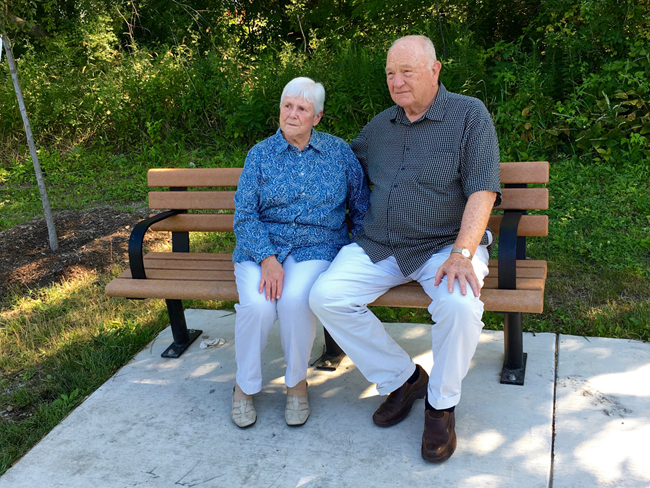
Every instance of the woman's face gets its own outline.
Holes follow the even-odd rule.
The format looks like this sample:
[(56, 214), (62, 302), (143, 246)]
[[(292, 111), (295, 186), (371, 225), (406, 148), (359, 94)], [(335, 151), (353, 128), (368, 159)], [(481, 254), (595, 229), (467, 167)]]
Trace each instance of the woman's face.
[(312, 127), (316, 126), (322, 117), (322, 111), (317, 114), (314, 113), (314, 107), (312, 103), (302, 98), (292, 97), (285, 97), (282, 103), (280, 113), (280, 127), (285, 138), (289, 142), (296, 141), (300, 141), (305, 139), (309, 140)]

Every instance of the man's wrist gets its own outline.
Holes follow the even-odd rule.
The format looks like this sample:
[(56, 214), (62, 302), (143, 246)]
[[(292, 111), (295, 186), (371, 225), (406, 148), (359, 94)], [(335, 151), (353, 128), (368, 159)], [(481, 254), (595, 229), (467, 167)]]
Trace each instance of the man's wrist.
[(473, 256), (473, 255), (469, 249), (465, 248), (452, 248), (451, 253), (452, 254), (458, 253), (462, 256), (471, 260)]

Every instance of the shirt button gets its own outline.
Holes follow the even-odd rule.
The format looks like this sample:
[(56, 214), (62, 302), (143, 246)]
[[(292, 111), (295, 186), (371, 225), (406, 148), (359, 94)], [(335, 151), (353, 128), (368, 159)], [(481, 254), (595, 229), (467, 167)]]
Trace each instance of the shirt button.
[(393, 186), (396, 188), (399, 186), (396, 184)]
[(408, 147), (406, 147), (406, 151), (409, 151), (411, 149)]
[(401, 170), (405, 170), (405, 167), (402, 167)]
[(392, 206), (388, 206), (388, 210), (392, 210), (394, 208)]

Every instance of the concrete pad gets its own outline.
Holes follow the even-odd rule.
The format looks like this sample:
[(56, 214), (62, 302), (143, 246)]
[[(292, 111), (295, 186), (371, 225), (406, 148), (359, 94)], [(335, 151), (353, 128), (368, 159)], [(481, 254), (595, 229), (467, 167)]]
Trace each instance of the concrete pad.
[(650, 350), (648, 343), (610, 338), (589, 338), (561, 335), (559, 340), (557, 389), (556, 394), (556, 430), (553, 487), (649, 487), (650, 483)]
[[(164, 359), (159, 356), (172, 339), (169, 329), (101, 387), (0, 479), (0, 488), (49, 488), (200, 487), (425, 487), (548, 487), (550, 477), (555, 349), (555, 334), (526, 334), (524, 345), (528, 355), (526, 386), (506, 386), (498, 383), (503, 353), (503, 333), (485, 330), (464, 385), (463, 399), (457, 409), (458, 448), (456, 454), (442, 466), (423, 462), (420, 451), (423, 422), (423, 400), (418, 401), (408, 418), (393, 428), (383, 429), (372, 424), (371, 415), (383, 400), (347, 358), (336, 372), (308, 371), (311, 417), (303, 427), (289, 428), (284, 421), (284, 362), (276, 324), (264, 354), (265, 389), (254, 398), (259, 420), (252, 428), (241, 430), (231, 422), (230, 413), (235, 371), (233, 336), (234, 314), (220, 311), (189, 310), (186, 314), (189, 327), (201, 328), (211, 338), (224, 337), (225, 347), (200, 349), (198, 340), (180, 359)], [(389, 324), (386, 328), (425, 369), (431, 366), (429, 325)], [(322, 332), (318, 334), (311, 359), (316, 360), (323, 348)]]

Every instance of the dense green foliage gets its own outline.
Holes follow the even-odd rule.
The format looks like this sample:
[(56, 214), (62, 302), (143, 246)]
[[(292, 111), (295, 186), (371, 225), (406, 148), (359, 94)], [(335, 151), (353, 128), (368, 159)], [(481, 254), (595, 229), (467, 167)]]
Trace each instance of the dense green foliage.
[[(387, 46), (403, 33), (426, 33), (435, 41), (443, 64), (441, 79), (450, 90), (481, 98), (492, 113), (499, 135), (503, 160), (551, 160), (552, 232), (541, 253), (587, 260), (595, 265), (648, 273), (650, 213), (650, 2), (646, 0), (531, 0), (507, 3), (440, 2), (433, 5), (424, 2), (294, 1), (235, 3), (213, 2), (201, 10), (191, 3), (153, 1), (125, 4), (109, 0), (89, 3), (69, 1), (54, 9), (51, 1), (38, 2), (22, 15), (37, 20), (50, 35), (41, 39), (14, 29), (13, 36), (27, 106), (40, 146), (46, 180), (63, 179), (62, 194), (52, 196), (54, 208), (87, 206), (98, 200), (124, 204), (144, 198), (144, 173), (147, 167), (191, 164), (242, 164), (244, 150), (276, 130), (279, 96), (285, 83), (297, 75), (307, 75), (324, 83), (328, 94), (321, 129), (350, 140), (375, 113), (392, 104), (385, 86), (383, 70)], [(4, 228), (37, 214), (39, 206), (14, 92), (6, 65), (0, 65), (0, 176)], [(107, 182), (107, 188), (88, 192), (86, 188), (99, 179)], [(24, 205), (25, 198), (33, 198), (33, 205)]]
[[(100, 201), (125, 205), (145, 198), (144, 173), (149, 166), (241, 165), (247, 148), (276, 131), (279, 96), (285, 83), (300, 74), (322, 81), (328, 91), (321, 129), (350, 140), (375, 113), (391, 105), (383, 74), (386, 49), (395, 38), (406, 33), (425, 33), (434, 40), (443, 63), (442, 80), (450, 90), (481, 98), (493, 115), (499, 135), (503, 160), (551, 160), (551, 236), (533, 244), (533, 255), (649, 275), (650, 247), (650, 0), (544, 0), (467, 2), (405, 0), (400, 2), (287, 0), (243, 3), (225, 1), (172, 3), (153, 0), (127, 3), (114, 1), (16, 2), (0, 3), (27, 19), (31, 34), (10, 25), (27, 105), (40, 146), (46, 181), (55, 181), (53, 208), (80, 208)], [(38, 214), (39, 206), (13, 89), (5, 64), (0, 64), (0, 201), (3, 219), (0, 229)], [(34, 37), (34, 25), (46, 30), (48, 37)], [(102, 188), (90, 189), (99, 180), (106, 182)]]

